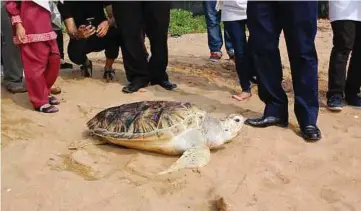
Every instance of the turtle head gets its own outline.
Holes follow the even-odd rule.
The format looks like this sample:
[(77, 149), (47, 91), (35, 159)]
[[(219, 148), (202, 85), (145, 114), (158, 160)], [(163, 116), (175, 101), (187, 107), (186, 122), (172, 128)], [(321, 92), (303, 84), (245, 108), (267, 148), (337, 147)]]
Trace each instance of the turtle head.
[(223, 122), (222, 120), (223, 134), (224, 142), (226, 143), (231, 141), (234, 137), (236, 137), (243, 126), (246, 119), (242, 115), (236, 114), (230, 114)]

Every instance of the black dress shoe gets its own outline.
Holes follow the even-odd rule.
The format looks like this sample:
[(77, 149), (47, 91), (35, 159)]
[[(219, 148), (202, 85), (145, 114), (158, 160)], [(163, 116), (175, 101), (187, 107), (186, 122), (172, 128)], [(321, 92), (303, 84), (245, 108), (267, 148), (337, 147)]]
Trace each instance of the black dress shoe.
[(131, 83), (127, 85), (128, 86), (123, 87), (122, 91), (125, 93), (131, 93), (136, 92), (140, 89), (145, 87), (149, 84), (141, 83)]
[(60, 64), (60, 69), (72, 69), (73, 67), (73, 65), (69, 63), (65, 62), (65, 63)]
[(170, 82), (171, 81), (165, 80), (167, 81), (157, 82), (155, 81), (151, 82), (151, 85), (158, 85), (162, 87), (167, 90), (172, 90), (178, 87), (177, 86), (177, 85)]
[(302, 136), (305, 140), (309, 142), (313, 142), (317, 141), (321, 139), (321, 133), (318, 127), (314, 125), (308, 125), (302, 128), (301, 129)]
[(270, 126), (274, 126), (287, 127), (289, 122), (276, 117), (268, 116), (270, 117), (265, 117), (253, 119), (247, 119), (245, 122), (245, 124), (255, 127), (262, 127), (262, 128)]

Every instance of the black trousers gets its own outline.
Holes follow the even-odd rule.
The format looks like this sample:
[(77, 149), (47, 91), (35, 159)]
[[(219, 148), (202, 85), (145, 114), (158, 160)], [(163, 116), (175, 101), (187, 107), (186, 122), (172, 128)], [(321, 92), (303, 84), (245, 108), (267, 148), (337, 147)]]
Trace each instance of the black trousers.
[(68, 51), (69, 59), (74, 63), (78, 65), (84, 64), (87, 59), (87, 54), (93, 52), (99, 52), (105, 50), (105, 54), (106, 58), (111, 59), (116, 59), (119, 54), (119, 42), (118, 38), (119, 34), (117, 29), (113, 27), (110, 27), (107, 34), (101, 38), (97, 37), (95, 34), (87, 39), (70, 39), (68, 46)]
[(62, 30), (55, 30), (55, 31), (57, 35), (57, 43), (59, 50), (61, 58), (62, 59), (64, 59), (64, 50), (63, 35)]
[[(339, 95), (343, 97), (354, 96), (358, 94), (360, 90), (361, 84), (361, 22), (354, 21), (350, 20), (340, 20), (331, 22), (333, 33), (333, 46), (330, 57), (329, 70), (329, 76), (327, 97), (329, 98), (334, 95)], [(346, 68), (349, 57), (351, 51), (352, 51), (347, 76), (346, 80)]]
[[(121, 35), (121, 45), (123, 57), (123, 61), (127, 79), (130, 83), (147, 83), (150, 81), (161, 81), (168, 80), (168, 76), (166, 70), (168, 63), (168, 47), (167, 43), (169, 22), (170, 18), (170, 2), (164, 1), (119, 1), (114, 2), (113, 9), (115, 19)], [(144, 47), (144, 39), (142, 30), (144, 30), (150, 42), (151, 48), (151, 57), (149, 63), (147, 60), (147, 56)]]
[(290, 63), (293, 85), (295, 96), (295, 102), (294, 109), (298, 122), (301, 127), (308, 125), (315, 125), (317, 121), (319, 108), (318, 95), (318, 59), (314, 41), (317, 30), (317, 22), (318, 8), (317, 1), (248, 1), (247, 12), (248, 19), (247, 20), (250, 36), (249, 41), (251, 54), (256, 68), (259, 94), (260, 99), (266, 104), (264, 112), (264, 117), (273, 116), (288, 120), (288, 101), (287, 96), (282, 88), (281, 83), (283, 77), (280, 53), (279, 48), (279, 37), (283, 29)]

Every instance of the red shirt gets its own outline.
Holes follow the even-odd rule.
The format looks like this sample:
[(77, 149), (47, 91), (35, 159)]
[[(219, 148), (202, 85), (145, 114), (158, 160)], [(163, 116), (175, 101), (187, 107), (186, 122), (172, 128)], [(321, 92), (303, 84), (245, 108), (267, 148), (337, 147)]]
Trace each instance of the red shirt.
[(24, 0), (26, 1), (12, 1), (6, 0), (6, 9), (8, 13), (12, 23), (14, 32), (14, 43), (18, 44), (22, 43), (17, 39), (16, 32), (15, 24), (21, 22), (25, 30), (25, 43), (37, 42), (44, 41), (52, 40), (56, 39), (57, 35), (53, 30), (51, 20), (51, 14), (49, 11), (32, 1)]

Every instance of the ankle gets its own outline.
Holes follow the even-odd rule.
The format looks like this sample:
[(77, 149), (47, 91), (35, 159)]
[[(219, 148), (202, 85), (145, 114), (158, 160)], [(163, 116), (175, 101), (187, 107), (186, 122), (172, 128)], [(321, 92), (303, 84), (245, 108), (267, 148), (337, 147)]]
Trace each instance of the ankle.
[(104, 69), (105, 71), (109, 71), (113, 70), (113, 67), (111, 66), (105, 66)]
[(91, 61), (89, 59), (85, 59), (87, 60), (83, 63), (83, 66), (90, 66), (91, 65)]

